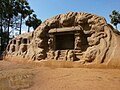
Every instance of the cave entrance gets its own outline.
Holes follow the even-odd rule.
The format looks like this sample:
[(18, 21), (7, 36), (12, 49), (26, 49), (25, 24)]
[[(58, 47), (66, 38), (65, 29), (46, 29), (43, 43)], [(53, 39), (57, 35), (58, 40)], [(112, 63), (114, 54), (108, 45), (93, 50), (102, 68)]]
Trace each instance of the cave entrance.
[(61, 35), (55, 35), (55, 49), (58, 50), (63, 50), (70, 49), (68, 50), (74, 49), (74, 43), (75, 41), (74, 34), (61, 34), (63, 35), (59, 34)]

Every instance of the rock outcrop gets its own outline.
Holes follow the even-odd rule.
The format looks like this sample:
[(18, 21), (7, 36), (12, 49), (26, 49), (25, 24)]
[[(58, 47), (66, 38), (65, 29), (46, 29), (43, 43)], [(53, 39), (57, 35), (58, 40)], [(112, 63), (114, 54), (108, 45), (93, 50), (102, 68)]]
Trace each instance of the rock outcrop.
[(8, 45), (6, 50), (6, 54), (5, 58), (10, 57), (21, 57), (27, 59), (31, 61), (40, 60), (40, 61), (45, 60), (57, 60), (70, 61), (77, 62), (84, 65), (88, 64), (90, 65), (94, 64), (98, 65), (99, 64), (103, 64), (107, 66), (115, 66), (120, 67), (120, 54), (119, 56), (120, 50), (120, 35), (114, 32), (114, 28), (111, 25), (107, 24), (106, 20), (102, 17), (95, 15), (82, 12), (70, 12), (65, 14), (61, 14), (46, 20), (39, 26), (37, 28), (34, 32), (23, 34), (16, 37), (12, 39)]

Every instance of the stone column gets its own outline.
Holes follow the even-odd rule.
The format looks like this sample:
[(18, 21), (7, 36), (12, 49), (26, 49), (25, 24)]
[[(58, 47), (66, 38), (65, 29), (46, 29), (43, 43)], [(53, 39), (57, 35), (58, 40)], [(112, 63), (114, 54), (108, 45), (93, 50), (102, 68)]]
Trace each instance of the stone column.
[(16, 42), (16, 51), (19, 51), (20, 43), (21, 45), (21, 40), (19, 39), (17, 39)]
[(50, 38), (48, 40), (48, 46), (49, 50), (53, 51), (54, 49), (55, 51), (55, 36), (53, 35), (49, 35)]
[(77, 50), (81, 50), (81, 34), (79, 33), (75, 33), (75, 45), (74, 49)]

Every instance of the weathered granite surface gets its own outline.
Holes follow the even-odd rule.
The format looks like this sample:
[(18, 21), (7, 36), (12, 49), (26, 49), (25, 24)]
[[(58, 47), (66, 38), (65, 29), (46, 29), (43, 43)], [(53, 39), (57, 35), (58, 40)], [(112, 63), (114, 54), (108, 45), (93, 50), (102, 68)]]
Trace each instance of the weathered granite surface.
[(70, 61), (77, 62), (84, 65), (89, 64), (104, 64), (110, 66), (120, 66), (120, 54), (119, 56), (120, 50), (120, 35), (114, 32), (114, 28), (106, 22), (106, 20), (102, 17), (95, 15), (87, 13), (81, 12), (70, 12), (65, 14), (61, 14), (46, 20), (39, 26), (38, 26), (36, 30), (30, 33), (26, 33), (18, 36), (12, 39), (8, 45), (6, 51), (6, 53), (5, 58), (10, 57), (21, 57), (27, 59), (31, 61), (40, 60), (57, 60)]

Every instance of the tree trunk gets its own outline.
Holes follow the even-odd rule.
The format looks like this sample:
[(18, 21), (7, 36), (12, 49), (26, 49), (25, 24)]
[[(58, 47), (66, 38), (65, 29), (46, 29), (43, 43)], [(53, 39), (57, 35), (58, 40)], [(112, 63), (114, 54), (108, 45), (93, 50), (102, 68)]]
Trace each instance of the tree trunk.
[(28, 25), (28, 32), (30, 32), (30, 27)]
[(20, 29), (19, 34), (21, 34), (22, 24), (22, 14), (21, 16), (20, 25)]
[[(30, 26), (28, 24), (28, 32), (30, 32)], [(30, 16), (29, 14), (28, 21), (30, 21)]]
[(0, 47), (1, 51), (0, 49), (0, 54), (1, 56), (3, 49), (4, 51), (4, 49), (3, 45), (4, 47), (3, 42), (3, 35), (2, 22), (2, 13), (0, 13), (0, 19), (1, 17), (0, 22), (0, 31), (1, 43), (1, 47), (0, 45), (1, 49)]
[(9, 42), (9, 33), (10, 21), (10, 17), (8, 20), (8, 26), (7, 37), (7, 45)]

